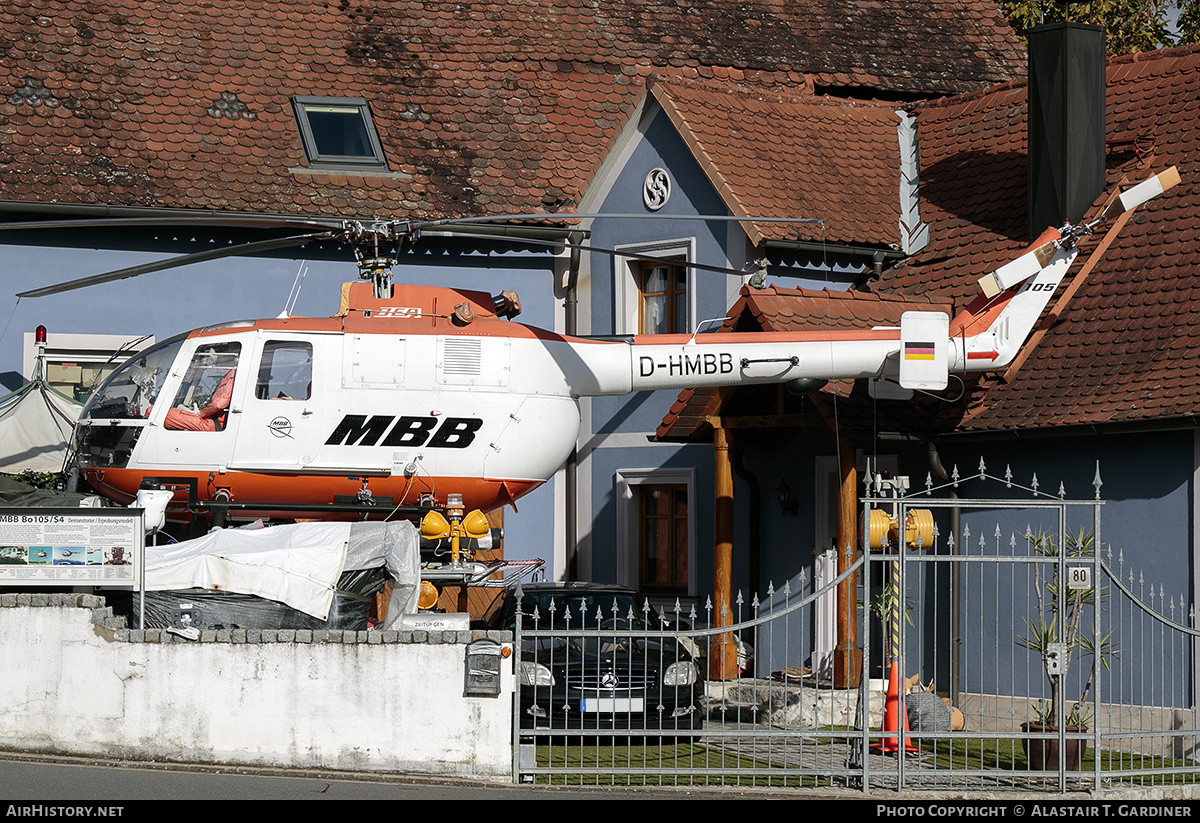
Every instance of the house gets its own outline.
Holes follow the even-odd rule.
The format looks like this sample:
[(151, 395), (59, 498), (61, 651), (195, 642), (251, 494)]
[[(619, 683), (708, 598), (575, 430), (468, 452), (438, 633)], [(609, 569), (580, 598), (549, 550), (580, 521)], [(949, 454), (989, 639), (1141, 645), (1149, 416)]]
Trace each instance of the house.
[[(735, 431), (743, 451), (734, 493), (739, 533), (752, 534), (758, 550), (736, 554), (735, 583), (756, 591), (815, 567), (805, 548), (826, 549), (833, 533), (829, 484), (836, 455), (854, 453), (891, 473), (939, 483), (954, 466), (969, 475), (982, 459), (996, 477), (1008, 470), (1025, 486), (1036, 476), (1076, 499), (1102, 495), (1104, 555), (1129, 566), (1187, 623), (1197, 598), (1197, 472), (1200, 456), (1195, 373), (1200, 364), (1193, 300), (1199, 273), (1193, 242), (1200, 230), (1200, 130), (1200, 48), (1189, 47), (1108, 59), (1105, 80), (1106, 125), (1100, 150), (1105, 187), (1086, 211), (1091, 215), (1123, 185), (1175, 165), (1184, 182), (1114, 226), (1105, 226), (1083, 243), (1074, 270), (1015, 362), (1004, 371), (969, 379), (936, 396), (901, 402), (873, 396), (865, 384), (837, 384), (803, 397), (752, 390), (683, 392), (657, 430), (659, 438), (694, 443), (711, 442), (711, 420), (773, 415), (771, 430)], [(920, 219), (928, 226), (928, 243), (900, 265), (886, 267), (865, 293), (745, 288), (727, 323), (732, 328), (758, 330), (842, 327), (857, 322), (889, 322), (883, 307), (891, 301), (925, 300), (952, 314), (974, 296), (979, 278), (1022, 250), (1030, 240), (1027, 127), (1028, 91), (1024, 80), (908, 106), (920, 138)], [(996, 495), (996, 485), (970, 481), (958, 490), (963, 497)], [(784, 490), (797, 502), (790, 512), (783, 504)], [(1189, 653), (1176, 662), (1187, 670)]]
[[(703, 152), (715, 147), (694, 107), (726, 95), (765, 102), (751, 116), (769, 119), (771, 106), (809, 105), (867, 117), (880, 128), (904, 125), (871, 99), (908, 102), (968, 91), (1022, 76), (1020, 44), (993, 4), (984, 0), (921, 2), (713, 2), (671, 7), (547, 0), (501, 4), (410, 4), (362, 0), (340, 3), (228, 2), (220, 9), (163, 6), (130, 0), (92, 9), (18, 0), (0, 12), (6, 55), (0, 67), (0, 204), (5, 220), (197, 215), (435, 218), (519, 213), (648, 212), (639, 199), (647, 172), (661, 167), (675, 191), (666, 211), (729, 213), (752, 205), (786, 217), (808, 203), (744, 198), (764, 157), (737, 171)], [(569, 332), (625, 333), (639, 287), (609, 260), (540, 245), (588, 229), (596, 245), (649, 248), (739, 270), (762, 244), (801, 280), (813, 275), (814, 244), (839, 244), (818, 266), (842, 286), (902, 232), (830, 223), (832, 234), (660, 223), (614, 220), (505, 228), (523, 244), (428, 234), (399, 253), (399, 278), (488, 290), (520, 288), (528, 322)], [(0, 371), (16, 371), (13, 335), (43, 323), (55, 334), (167, 338), (176, 332), (242, 316), (331, 315), (338, 283), (356, 273), (337, 244), (313, 241), (305, 246), (247, 255), (17, 303), (0, 344)], [(587, 404), (579, 460), (509, 513), (506, 547), (510, 557), (545, 556), (555, 577), (625, 578), (602, 553), (616, 522), (608, 503), (618, 467), (635, 486), (664, 466), (687, 475), (706, 460), (697, 449), (645, 445), (672, 398), (635, 397)], [(152, 263), (167, 256), (223, 249), (262, 236), (214, 224), (116, 230), (101, 223), (94, 228), (4, 234), (0, 267), (13, 293), (80, 275)], [(687, 329), (724, 314), (735, 288), (728, 276), (674, 275), (668, 295), (685, 293)], [(690, 546), (707, 540), (691, 508)], [(823, 200), (847, 181), (825, 174)], [(692, 563), (685, 593), (703, 588)], [(769, 121), (757, 120), (752, 133), (766, 135)], [(699, 478), (687, 494), (705, 494)]]

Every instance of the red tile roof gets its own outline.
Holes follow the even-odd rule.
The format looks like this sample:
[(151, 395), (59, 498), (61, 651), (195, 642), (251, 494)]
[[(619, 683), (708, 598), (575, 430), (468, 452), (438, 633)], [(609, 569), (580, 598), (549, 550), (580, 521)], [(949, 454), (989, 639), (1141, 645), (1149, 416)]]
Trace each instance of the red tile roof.
[[(1200, 234), (1200, 46), (1112, 59), (1108, 65), (1107, 124), (1111, 176), (1137, 180), (1176, 164), (1183, 183), (1138, 209), (1066, 302), (1017, 368), (983, 382), (986, 392), (976, 392), (957, 427), (961, 430), (989, 430), (1190, 418), (1200, 412), (1200, 328), (1194, 307), (1200, 295), (1200, 270), (1195, 243)], [(931, 224), (931, 243), (910, 266), (884, 278), (880, 288), (901, 293), (936, 295), (961, 302), (972, 290), (976, 279), (1025, 243), (1025, 96), (1023, 84), (918, 107), (922, 162), (922, 217)], [(1085, 244), (1073, 270), (1077, 279), (1097, 242)]]
[(741, 92), (694, 83), (658, 81), (650, 89), (733, 213), (777, 217), (809, 217), (827, 220), (826, 228), (781, 224), (746, 225), (752, 243), (768, 239), (824, 239), (832, 242), (888, 245), (898, 242), (900, 155), (897, 126), (900, 121), (894, 103), (867, 103), (836, 98)]
[[(856, 93), (907, 96), (956, 92), (1021, 75), (1024, 63), (1017, 40), (990, 0), (795, 0), (712, 0), (688, 4), (614, 0), (528, 0), (500, 3), (417, 3), (398, 0), (263, 0), (184, 5), (137, 0), (5, 0), (0, 12), (0, 199), (334, 215), (436, 216), (540, 210), (579, 195), (643, 92), (650, 74), (713, 80), (741, 87), (793, 89), (844, 87)], [(391, 172), (385, 176), (307, 169), (290, 104), (291, 95), (357, 96), (369, 100)]]

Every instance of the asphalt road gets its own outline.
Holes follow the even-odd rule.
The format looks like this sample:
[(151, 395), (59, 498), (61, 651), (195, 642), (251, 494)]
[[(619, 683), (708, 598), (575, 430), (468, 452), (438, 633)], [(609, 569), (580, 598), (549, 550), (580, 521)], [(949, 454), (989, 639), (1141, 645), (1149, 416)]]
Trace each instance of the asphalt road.
[[(151, 811), (158, 814), (180, 801), (443, 800), (623, 800), (742, 799), (798, 798), (796, 793), (707, 789), (659, 789), (539, 787), (465, 781), (422, 779), (393, 775), (361, 774), (126, 763), (78, 758), (0, 754), (0, 819), (18, 816), (93, 817), (100, 815), (131, 819)], [(46, 807), (87, 803), (105, 807), (128, 806), (122, 813), (67, 810), (52, 813), (22, 814), (20, 806), (31, 803)], [(815, 795), (803, 794), (804, 799), (815, 799)]]

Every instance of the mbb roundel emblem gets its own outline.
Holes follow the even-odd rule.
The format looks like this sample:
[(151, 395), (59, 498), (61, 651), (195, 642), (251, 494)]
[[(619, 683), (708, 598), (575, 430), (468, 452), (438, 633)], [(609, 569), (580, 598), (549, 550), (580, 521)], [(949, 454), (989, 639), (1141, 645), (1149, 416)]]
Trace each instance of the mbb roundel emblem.
[(288, 418), (281, 416), (277, 416), (271, 420), (268, 425), (272, 434), (277, 437), (283, 438), (291, 436), (292, 424)]

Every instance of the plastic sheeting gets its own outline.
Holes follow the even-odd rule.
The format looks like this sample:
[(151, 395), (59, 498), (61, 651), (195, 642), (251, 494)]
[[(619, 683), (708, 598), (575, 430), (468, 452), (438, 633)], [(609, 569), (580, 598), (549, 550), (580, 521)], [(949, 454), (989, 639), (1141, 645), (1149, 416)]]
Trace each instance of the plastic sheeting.
[(59, 393), (39, 379), (0, 399), (0, 472), (15, 473), (25, 470), (44, 472), (57, 472), (62, 469), (73, 429), (83, 407)]
[[(345, 572), (382, 568), (394, 583), (385, 628), (398, 623), (401, 614), (415, 612), (420, 575), (417, 530), (410, 522), (303, 523), (251, 530), (239, 529), (218, 530), (200, 538), (166, 546), (146, 546), (146, 591), (202, 590), (250, 595), (279, 603), (323, 621), (328, 621), (339, 581)], [(264, 627), (239, 624), (243, 627)]]
[(297, 610), (285, 604), (252, 595), (196, 589), (177, 591), (147, 592), (145, 598), (145, 628), (244, 629), (288, 629), (367, 630), (373, 596), (384, 587), (387, 577), (383, 566), (373, 569), (344, 572), (339, 580), (329, 613), (324, 620)]

